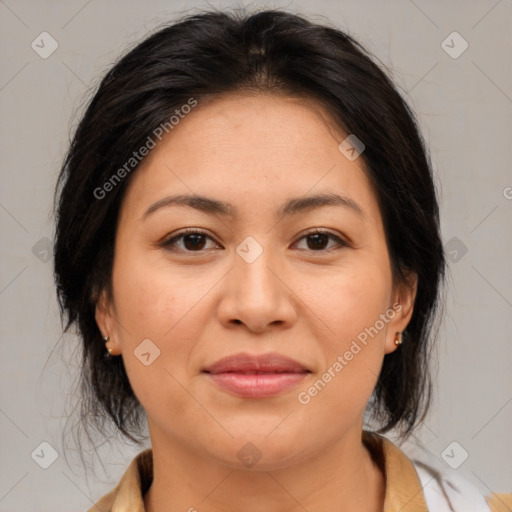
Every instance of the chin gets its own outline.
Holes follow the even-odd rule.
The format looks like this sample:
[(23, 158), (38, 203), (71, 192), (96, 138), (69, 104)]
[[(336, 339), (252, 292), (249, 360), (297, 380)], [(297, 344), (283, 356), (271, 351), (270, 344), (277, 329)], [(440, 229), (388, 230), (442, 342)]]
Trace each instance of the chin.
[(222, 444), (221, 451), (211, 455), (223, 465), (235, 470), (266, 471), (272, 471), (286, 468), (298, 462), (304, 456), (299, 439), (295, 441), (291, 435), (285, 432), (280, 434), (276, 431), (269, 435), (270, 430), (260, 432), (246, 433), (227, 440)]

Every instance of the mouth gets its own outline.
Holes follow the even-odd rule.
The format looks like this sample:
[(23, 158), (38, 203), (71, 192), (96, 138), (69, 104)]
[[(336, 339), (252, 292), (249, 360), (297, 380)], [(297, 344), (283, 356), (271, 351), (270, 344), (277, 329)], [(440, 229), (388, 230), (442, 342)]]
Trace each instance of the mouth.
[(282, 355), (274, 353), (254, 356), (247, 354), (239, 354), (221, 359), (214, 364), (204, 369), (203, 373), (213, 381), (221, 389), (237, 396), (247, 398), (262, 398), (274, 396), (290, 389), (300, 384), (311, 371), (304, 365), (292, 359)]

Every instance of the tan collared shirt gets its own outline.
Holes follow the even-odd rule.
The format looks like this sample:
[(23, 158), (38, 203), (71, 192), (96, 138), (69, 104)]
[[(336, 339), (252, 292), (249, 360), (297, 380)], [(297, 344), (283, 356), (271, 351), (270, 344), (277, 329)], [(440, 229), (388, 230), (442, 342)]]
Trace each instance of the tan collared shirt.
[[(412, 461), (395, 445), (385, 437), (368, 431), (363, 431), (362, 439), (375, 461), (381, 468), (385, 474), (386, 486), (384, 512), (429, 512), (424, 492), (424, 487)], [(144, 512), (144, 504), (143, 497), (151, 485), (153, 477), (153, 470), (152, 449), (148, 449), (138, 454), (132, 461), (116, 487), (110, 492), (99, 500), (88, 512)], [(485, 500), (491, 512), (512, 512), (512, 494), (499, 494), (493, 493)], [(454, 510), (447, 500), (446, 510)], [(439, 512), (437, 509), (430, 512)]]

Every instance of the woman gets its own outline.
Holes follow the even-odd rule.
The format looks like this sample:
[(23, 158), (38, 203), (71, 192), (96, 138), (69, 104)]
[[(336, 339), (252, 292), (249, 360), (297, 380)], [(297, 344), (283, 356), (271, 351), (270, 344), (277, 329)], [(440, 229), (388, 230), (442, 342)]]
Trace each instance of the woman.
[[(466, 481), (455, 485), (425, 465), (415, 464), (381, 434), (395, 427), (405, 439), (422, 421), (429, 405), (431, 388), (427, 363), (445, 263), (439, 231), (438, 206), (428, 157), (412, 113), (387, 77), (358, 43), (339, 31), (278, 10), (240, 15), (212, 11), (186, 18), (150, 36), (124, 56), (104, 78), (81, 121), (61, 171), (56, 201), (57, 219), (55, 273), (61, 308), (69, 326), (77, 324), (83, 343), (84, 410), (96, 418), (109, 417), (126, 437), (137, 442), (146, 415), (152, 444), (135, 458), (116, 488), (90, 509), (119, 511), (334, 510), (388, 511), (459, 510), (505, 510), (506, 495), (481, 496)], [(363, 428), (365, 410), (380, 427), (375, 433)]]

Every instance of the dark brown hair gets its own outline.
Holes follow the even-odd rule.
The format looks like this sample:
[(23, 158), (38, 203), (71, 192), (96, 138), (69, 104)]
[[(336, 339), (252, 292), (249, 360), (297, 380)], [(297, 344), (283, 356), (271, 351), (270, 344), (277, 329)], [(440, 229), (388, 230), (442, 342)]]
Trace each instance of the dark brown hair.
[(413, 316), (406, 330), (404, 343), (394, 352), (386, 355), (371, 402), (371, 414), (381, 424), (380, 433), (399, 426), (404, 437), (424, 418), (431, 399), (431, 381), (428, 364), (433, 335), (433, 325), (446, 264), (439, 232), (438, 208), (430, 161), (413, 113), (387, 75), (359, 43), (340, 30), (311, 22), (300, 16), (276, 9), (250, 13), (209, 11), (191, 15), (159, 30), (128, 51), (105, 75), (82, 116), (61, 169), (55, 193), (56, 232), (54, 254), (54, 273), (65, 332), (75, 323), (82, 342), (81, 420), (105, 433), (105, 421), (112, 421), (123, 435), (135, 442), (140, 442), (144, 412), (132, 390), (121, 357), (105, 358), (106, 350), (94, 316), (99, 290), (110, 290), (117, 220), (123, 193), (136, 170), (136, 166), (104, 194), (97, 192), (146, 142), (156, 128), (193, 97), (199, 103), (232, 92), (272, 93), (313, 99), (327, 108), (335, 124), (346, 134), (354, 134), (366, 144), (362, 158), (377, 195), (384, 223), (394, 277), (402, 281), (409, 270), (419, 277)]

